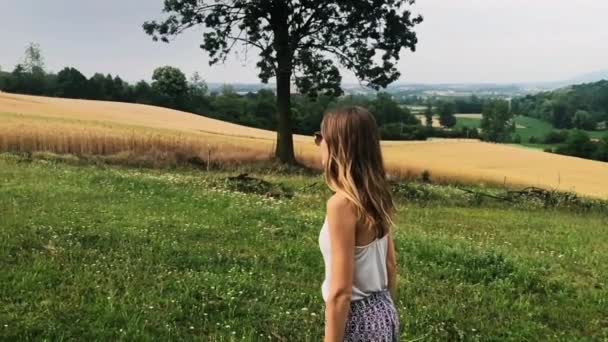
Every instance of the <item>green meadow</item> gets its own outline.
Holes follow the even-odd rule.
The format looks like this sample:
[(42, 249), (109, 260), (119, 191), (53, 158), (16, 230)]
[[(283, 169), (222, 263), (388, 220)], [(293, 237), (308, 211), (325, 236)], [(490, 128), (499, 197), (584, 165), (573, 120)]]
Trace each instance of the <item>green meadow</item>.
[[(542, 143), (530, 144), (529, 141), (531, 137), (536, 138), (541, 143), (546, 135), (552, 131), (556, 130), (551, 124), (545, 121), (530, 117), (520, 115), (515, 117), (515, 123), (520, 127), (516, 127), (515, 134), (519, 135), (521, 139), (521, 145), (542, 149), (548, 147), (555, 147), (555, 144), (546, 144)], [(480, 128), (481, 122), (481, 118), (476, 118), (458, 117), (455, 128), (461, 129), (464, 126), (471, 128)], [(600, 139), (607, 135), (608, 131), (585, 131), (590, 137)]]
[[(69, 340), (155, 341), (176, 340), (222, 341), (319, 341), (323, 335), (324, 308), (320, 290), (324, 268), (318, 246), (318, 233), (324, 218), (325, 202), (330, 195), (320, 175), (267, 168), (251, 169), (252, 182), (230, 180), (237, 172), (184, 169), (153, 170), (78, 163), (76, 159), (60, 160), (1, 154), (0, 165), (0, 340), (15, 341), (42, 340), (56, 341)], [(571, 341), (608, 339), (608, 216), (605, 202), (587, 206), (547, 206), (531, 200), (514, 205), (463, 193), (454, 185), (410, 184), (395, 185), (398, 212), (395, 238), (399, 264), (398, 306), (403, 341), (504, 341)], [(500, 193), (500, 189), (478, 188), (474, 191)]]

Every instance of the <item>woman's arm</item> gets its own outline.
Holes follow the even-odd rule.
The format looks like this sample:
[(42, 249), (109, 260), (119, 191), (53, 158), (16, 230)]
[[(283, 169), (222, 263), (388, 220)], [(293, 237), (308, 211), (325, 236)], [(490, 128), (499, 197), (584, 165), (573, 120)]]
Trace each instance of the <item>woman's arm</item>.
[(350, 202), (343, 196), (336, 194), (327, 202), (327, 212), (331, 251), (331, 276), (325, 314), (327, 322), (325, 329), (325, 342), (343, 341), (345, 329), (351, 302), (354, 266), (355, 233), (357, 220), (355, 211)]
[(394, 244), (392, 230), (388, 238), (387, 264), (387, 268), (388, 284), (389, 291), (394, 302), (396, 303), (397, 275), (397, 259)]

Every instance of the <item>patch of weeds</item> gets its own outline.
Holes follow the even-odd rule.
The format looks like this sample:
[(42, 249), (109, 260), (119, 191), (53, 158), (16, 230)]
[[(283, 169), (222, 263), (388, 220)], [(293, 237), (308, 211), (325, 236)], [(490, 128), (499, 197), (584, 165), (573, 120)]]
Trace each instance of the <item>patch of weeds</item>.
[(248, 174), (244, 173), (234, 177), (229, 177), (224, 180), (224, 186), (227, 190), (244, 193), (261, 195), (274, 198), (293, 198), (293, 190), (283, 183), (272, 183), (262, 179), (251, 177)]
[(392, 191), (393, 195), (399, 198), (404, 199), (409, 201), (420, 202), (425, 202), (433, 200), (437, 200), (441, 198), (433, 193), (428, 187), (423, 184), (410, 182), (404, 182), (402, 183), (396, 183), (392, 184)]

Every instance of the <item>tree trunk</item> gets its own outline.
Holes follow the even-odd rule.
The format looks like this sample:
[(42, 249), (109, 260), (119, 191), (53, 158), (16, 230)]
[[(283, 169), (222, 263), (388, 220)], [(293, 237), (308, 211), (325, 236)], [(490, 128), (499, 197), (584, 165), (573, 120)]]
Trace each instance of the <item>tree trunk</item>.
[(278, 160), (283, 163), (292, 164), (296, 163), (294, 152), (291, 118), (290, 84), (291, 78), (291, 52), (289, 48), (288, 31), (286, 26), (285, 32), (277, 36), (277, 68), (276, 72), (277, 84), (277, 113), (278, 117), (277, 140), (275, 155)]

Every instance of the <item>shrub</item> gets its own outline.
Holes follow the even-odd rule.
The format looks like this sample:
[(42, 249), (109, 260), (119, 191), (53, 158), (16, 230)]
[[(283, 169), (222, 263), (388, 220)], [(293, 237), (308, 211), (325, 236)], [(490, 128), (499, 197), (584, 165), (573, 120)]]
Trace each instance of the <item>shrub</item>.
[(421, 176), (421, 181), (426, 183), (430, 183), (431, 181), (431, 176), (430, 171), (429, 171), (425, 169), (422, 173)]
[(390, 124), (385, 124), (379, 127), (381, 139), (386, 140), (400, 140), (402, 137), (402, 128), (403, 124), (401, 123), (388, 123)]
[(568, 138), (569, 134), (567, 130), (558, 131), (554, 130), (545, 135), (543, 142), (546, 144), (557, 144), (564, 143)]
[(521, 142), (521, 136), (518, 134), (517, 134), (513, 137), (512, 142), (516, 144), (520, 144)]

